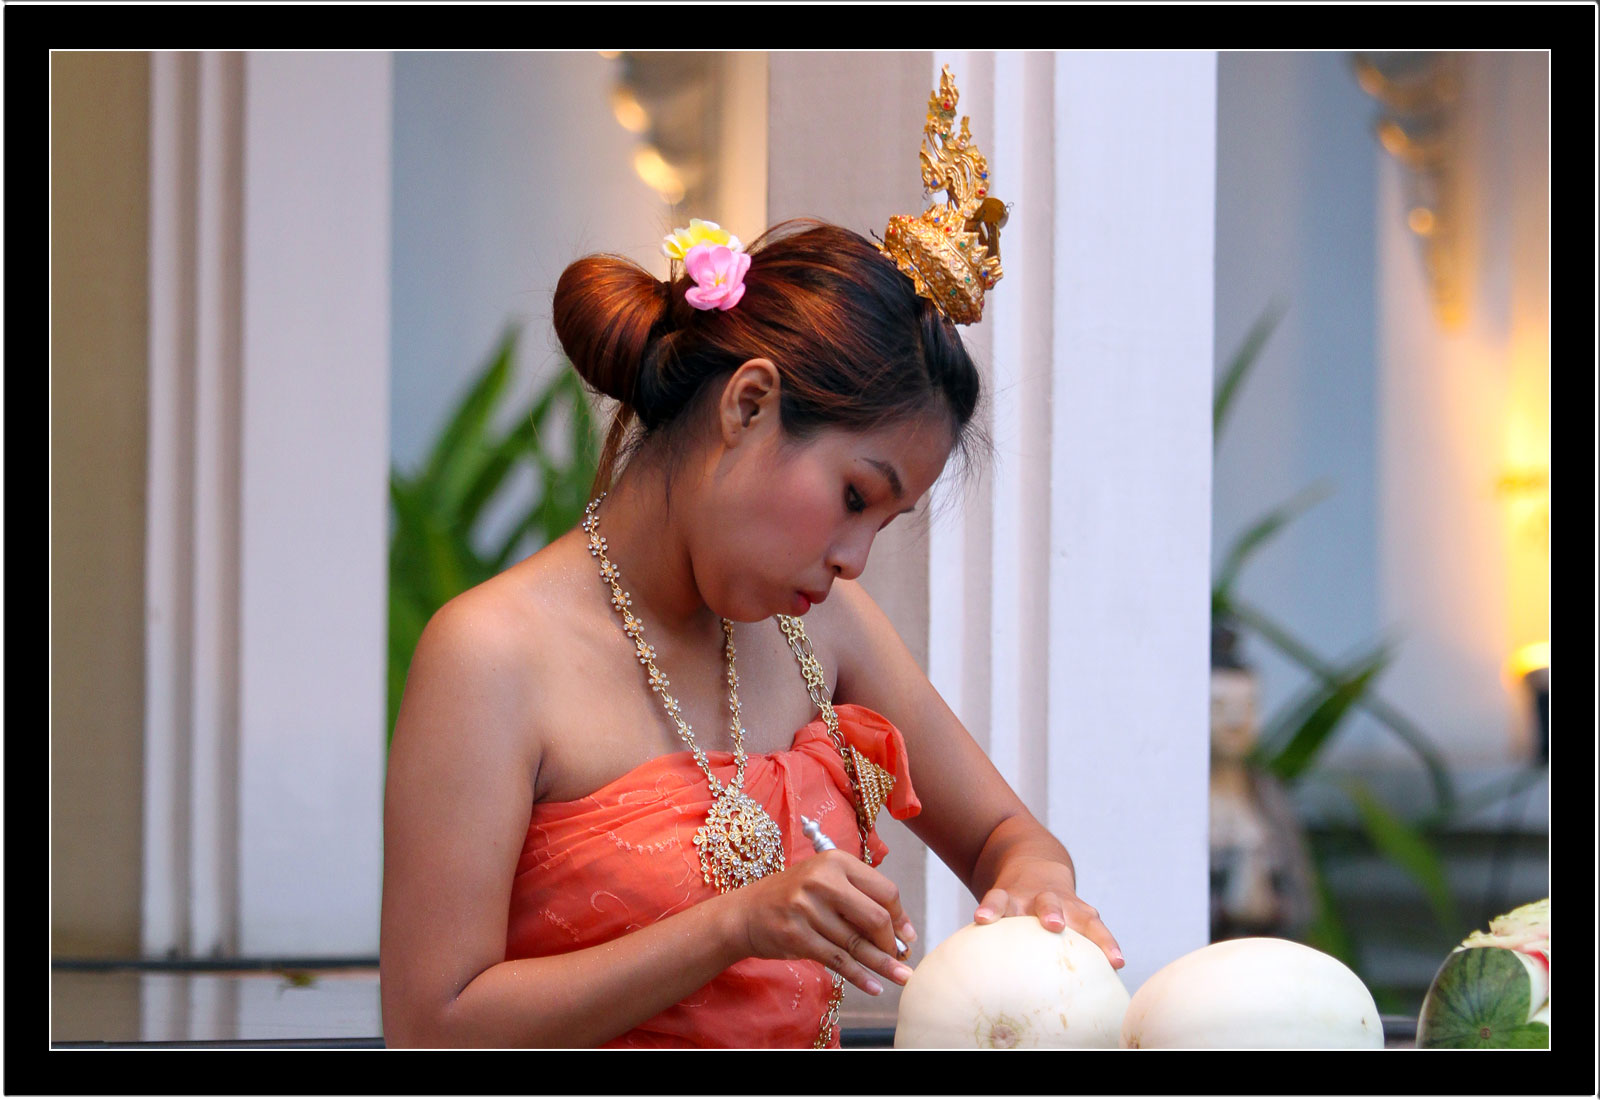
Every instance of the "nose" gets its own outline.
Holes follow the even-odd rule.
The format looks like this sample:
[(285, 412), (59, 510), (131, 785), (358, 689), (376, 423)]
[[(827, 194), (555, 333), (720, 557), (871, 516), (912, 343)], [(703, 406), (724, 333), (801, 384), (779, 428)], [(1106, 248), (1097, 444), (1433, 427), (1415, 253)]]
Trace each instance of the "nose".
[(830, 553), (828, 563), (838, 577), (849, 580), (856, 580), (865, 569), (876, 531), (870, 531), (862, 533), (852, 533), (836, 543)]

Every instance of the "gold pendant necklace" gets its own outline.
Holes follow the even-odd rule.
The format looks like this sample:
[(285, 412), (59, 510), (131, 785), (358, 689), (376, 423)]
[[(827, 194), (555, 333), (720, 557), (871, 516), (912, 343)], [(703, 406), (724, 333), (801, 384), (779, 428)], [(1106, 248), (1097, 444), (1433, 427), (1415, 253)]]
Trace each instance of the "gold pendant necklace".
[[(811, 699), (822, 715), (835, 747), (840, 754), (851, 785), (861, 843), (861, 859), (870, 867), (873, 861), (869, 843), (869, 835), (877, 815), (895, 784), (895, 777), (885, 769), (869, 760), (853, 746), (846, 746), (822, 668), (816, 657), (800, 618), (780, 614), (777, 619), (800, 665)], [(844, 986), (843, 978), (831, 969), (832, 991), (812, 1048), (820, 1049), (830, 1046), (838, 1025)]]
[(650, 689), (657, 694), (708, 781), (715, 799), (706, 820), (694, 837), (704, 880), (722, 894), (785, 868), (781, 829), (762, 806), (742, 792), (746, 758), (737, 689), (732, 621), (722, 618), (735, 764), (734, 779), (725, 786), (716, 779), (677, 702), (667, 690), (669, 682), (654, 663), (655, 650), (642, 639), (642, 624), (631, 612), (631, 596), (620, 588), (620, 570), (606, 557), (607, 541), (598, 534), (597, 508), (607, 494), (603, 494), (588, 504), (582, 526), (588, 535), (589, 551), (601, 562), (601, 577), (612, 589), (612, 606), (622, 615), (624, 632), (634, 641), (639, 662), (647, 669)]

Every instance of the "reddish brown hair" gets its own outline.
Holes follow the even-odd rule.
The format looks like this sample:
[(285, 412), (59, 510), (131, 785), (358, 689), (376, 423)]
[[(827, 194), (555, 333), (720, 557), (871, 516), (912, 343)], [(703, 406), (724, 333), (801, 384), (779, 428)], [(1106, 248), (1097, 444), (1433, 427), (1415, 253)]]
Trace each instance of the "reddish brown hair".
[[(608, 490), (619, 466), (650, 438), (664, 435), (669, 446), (691, 439), (707, 398), (746, 360), (770, 358), (781, 375), (779, 418), (787, 441), (800, 444), (826, 428), (865, 430), (930, 415), (947, 417), (956, 449), (967, 459), (983, 437), (974, 415), (980, 396), (980, 377), (953, 326), (869, 240), (848, 230), (814, 220), (783, 222), (752, 243), (744, 296), (732, 310), (695, 310), (683, 295), (693, 284), (686, 274), (664, 283), (624, 256), (598, 255), (577, 260), (564, 271), (555, 290), (553, 318), (556, 334), (576, 371), (594, 390), (619, 401), (600, 461), (593, 492)], [(623, 447), (634, 417), (642, 425), (631, 446)]]

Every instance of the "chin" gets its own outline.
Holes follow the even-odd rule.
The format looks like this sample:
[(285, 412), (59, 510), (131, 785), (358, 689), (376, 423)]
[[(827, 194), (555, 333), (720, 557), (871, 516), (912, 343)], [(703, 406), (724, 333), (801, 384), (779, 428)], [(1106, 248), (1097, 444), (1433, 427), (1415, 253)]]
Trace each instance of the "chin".
[(711, 605), (708, 601), (708, 606), (719, 619), (726, 619), (735, 623), (758, 623), (772, 617), (776, 612), (742, 603), (722, 605)]

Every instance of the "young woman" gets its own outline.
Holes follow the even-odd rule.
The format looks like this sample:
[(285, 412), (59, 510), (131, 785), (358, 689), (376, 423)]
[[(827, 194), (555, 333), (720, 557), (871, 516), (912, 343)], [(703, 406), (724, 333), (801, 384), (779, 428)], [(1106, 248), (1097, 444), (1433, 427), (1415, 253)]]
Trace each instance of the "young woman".
[[(709, 1046), (836, 1045), (837, 976), (873, 994), (910, 976), (894, 941), (916, 939), (893, 884), (875, 868), (886, 849), (870, 826), (875, 792), (980, 898), (978, 922), (1024, 913), (1089, 936), (1122, 966), (1115, 938), (1079, 894), (1069, 854), (1026, 809), (933, 688), (887, 618), (858, 583), (876, 534), (923, 499), (954, 451), (972, 447), (980, 379), (952, 324), (872, 242), (841, 228), (810, 222), (779, 227), (712, 276), (663, 282), (619, 257), (587, 257), (568, 268), (555, 291), (555, 330), (584, 380), (620, 402), (586, 524), (440, 609), (414, 653), (387, 776), (381, 976), (385, 1037), (390, 1046)], [(817, 822), (838, 849), (817, 852), (801, 818)], [(641, 425), (624, 448), (631, 416)]]

